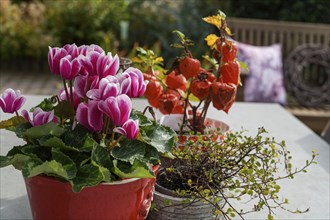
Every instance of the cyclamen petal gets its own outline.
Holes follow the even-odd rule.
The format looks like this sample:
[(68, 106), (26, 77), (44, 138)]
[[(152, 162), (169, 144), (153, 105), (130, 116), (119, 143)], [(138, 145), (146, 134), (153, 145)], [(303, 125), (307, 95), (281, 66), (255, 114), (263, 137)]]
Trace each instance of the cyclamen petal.
[(109, 61), (109, 62), (106, 67), (102, 75), (103, 77), (111, 75), (115, 75), (118, 72), (120, 63), (119, 58), (117, 54), (116, 54), (113, 58), (111, 53), (108, 53), (107, 58)]
[[(75, 88), (72, 89), (73, 95), (74, 108), (77, 109), (78, 106), (80, 102), (80, 100), (77, 94), (76, 93)], [(59, 99), (62, 100), (60, 101), (67, 100), (67, 96), (65, 91), (63, 87), (60, 91), (59, 95)], [(69, 96), (71, 95), (71, 91), (69, 89), (68, 94), (69, 92)]]
[(93, 131), (98, 132), (102, 130), (103, 126), (103, 115), (99, 109), (98, 108), (98, 102), (96, 101), (89, 101), (88, 106), (88, 121), (89, 125), (93, 128)]
[(128, 95), (130, 97), (139, 97), (143, 95), (146, 89), (146, 84), (148, 83), (142, 79), (144, 79), (143, 75), (141, 71), (135, 68), (130, 67), (124, 72), (120, 75), (118, 80), (120, 81), (121, 85), (121, 93), (124, 94)]
[(32, 125), (33, 122), (32, 121), (29, 116), (29, 115), (28, 111), (24, 109), (24, 110), (21, 111), (22, 116)]
[(71, 44), (67, 44), (62, 47), (69, 53), (67, 54), (70, 54), (73, 59), (77, 57), (79, 55), (78, 50), (78, 46), (77, 48), (76, 44), (72, 43), (74, 44), (69, 45)]
[(60, 73), (63, 79), (67, 79), (70, 78), (71, 69), (71, 65), (69, 60), (68, 57), (67, 57), (60, 59)]
[(120, 127), (115, 127), (113, 130), (113, 132), (119, 133), (119, 134), (127, 136), (126, 135), (126, 130), (124, 128)]
[(91, 101), (87, 103), (80, 103), (78, 106), (76, 114), (76, 120), (82, 125), (88, 129), (93, 132), (99, 132), (102, 130), (103, 126), (103, 116), (102, 112), (98, 109), (98, 102), (94, 101)]
[(88, 90), (98, 88), (99, 84), (99, 77), (97, 76), (91, 76), (85, 75), (87, 76), (79, 75), (75, 78), (74, 83), (74, 89), (78, 97), (82, 98), (86, 98), (86, 94)]
[(100, 83), (99, 84), (99, 88), (97, 89), (92, 89), (87, 92), (87, 97), (94, 100), (105, 100), (109, 97), (113, 97), (118, 96), (118, 95), (120, 92), (120, 86), (116, 77), (112, 76), (108, 76), (105, 78), (101, 79)]
[(138, 126), (138, 122), (131, 119), (130, 119), (124, 123), (122, 127), (126, 132), (126, 137), (130, 139), (136, 139), (136, 138), (138, 134), (139, 129)]
[(51, 72), (58, 75), (59, 73), (60, 75), (60, 60), (65, 57), (69, 55), (71, 57), (68, 53), (64, 48), (59, 48), (57, 47), (53, 48), (49, 47), (48, 58), (49, 65)]

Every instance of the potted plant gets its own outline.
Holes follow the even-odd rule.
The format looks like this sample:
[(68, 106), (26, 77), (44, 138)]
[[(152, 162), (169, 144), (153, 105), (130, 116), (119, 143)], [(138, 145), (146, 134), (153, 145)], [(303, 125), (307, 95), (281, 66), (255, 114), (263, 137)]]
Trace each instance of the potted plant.
[(159, 168), (159, 155), (170, 151), (176, 140), (176, 134), (169, 128), (161, 125), (145, 116), (132, 108), (132, 98), (143, 96), (146, 87), (146, 83), (140, 70), (136, 68), (120, 68), (120, 60), (118, 56), (110, 53), (106, 54), (102, 48), (96, 45), (87, 45), (77, 46), (73, 44), (62, 47), (49, 48), (48, 59), (50, 70), (63, 79), (63, 87), (58, 94), (46, 99), (29, 111), (25, 110), (19, 112), (26, 99), (19, 92), (12, 89), (6, 89), (0, 98), (0, 106), (3, 112), (17, 114), (13, 117), (0, 123), (0, 128), (15, 132), (18, 137), (23, 139), (26, 143), (21, 146), (14, 146), (6, 156), (0, 156), (1, 167), (12, 165), (17, 169), (22, 171), (25, 181), (34, 219), (142, 219), (146, 218), (150, 205), (156, 174)]
[[(171, 127), (178, 133), (178, 142), (175, 148), (171, 151), (172, 159), (163, 159), (162, 167), (157, 178), (157, 182), (155, 194), (155, 208), (149, 215), (149, 219), (207, 219), (220, 218), (229, 219), (236, 216), (243, 218), (244, 214), (265, 208), (269, 210), (268, 218), (272, 219), (273, 209), (279, 207), (283, 209), (288, 200), (279, 201), (278, 193), (279, 187), (276, 181), (285, 178), (290, 178), (298, 172), (305, 172), (305, 168), (314, 162), (315, 152), (304, 168), (293, 171), (289, 162), (290, 156), (284, 142), (278, 142), (269, 138), (263, 139), (265, 131), (262, 127), (255, 137), (248, 137), (241, 133), (229, 132), (229, 126), (218, 120), (207, 118), (207, 113), (211, 104), (218, 110), (228, 112), (235, 101), (241, 66), (245, 67), (243, 63), (239, 63), (236, 58), (237, 49), (235, 43), (230, 39), (231, 31), (227, 26), (224, 13), (220, 12), (216, 15), (204, 18), (204, 21), (215, 26), (219, 33), (208, 35), (205, 39), (211, 50), (212, 56), (204, 56), (206, 62), (203, 69), (201, 65), (202, 61), (194, 58), (188, 47), (194, 43), (181, 32), (175, 31), (180, 41), (172, 45), (173, 47), (183, 49), (183, 54), (172, 62), (167, 72), (158, 67), (164, 61), (150, 50), (138, 49), (137, 57), (133, 60), (145, 68), (144, 78), (149, 81), (145, 95), (151, 105), (165, 115), (160, 119), (160, 123)], [(248, 197), (255, 201), (251, 210), (242, 210), (232, 205), (231, 201), (244, 199)], [(282, 164), (288, 173), (279, 176), (278, 169)]]
[[(236, 97), (237, 87), (240, 83), (239, 79), (240, 73), (240, 64), (236, 58), (237, 48), (235, 42), (231, 41), (228, 37), (231, 33), (225, 21), (225, 15), (221, 12), (215, 16), (211, 16), (203, 19), (208, 23), (213, 24), (217, 28), (219, 36), (212, 34), (208, 35), (205, 39), (211, 50), (212, 56), (204, 56), (206, 63), (204, 69), (201, 65), (201, 61), (193, 57), (189, 47), (193, 45), (192, 41), (179, 31), (173, 31), (179, 37), (179, 42), (172, 44), (173, 47), (183, 49), (183, 54), (175, 59), (171, 64), (168, 71), (162, 75), (153, 70), (154, 64), (158, 69), (158, 64), (163, 61), (162, 58), (155, 56), (152, 51), (138, 50), (138, 55), (133, 61), (143, 64), (148, 68), (144, 75), (145, 79), (149, 81), (146, 90), (145, 96), (148, 100), (150, 105), (158, 109), (165, 115), (161, 121), (172, 126), (181, 136), (191, 130), (193, 134), (203, 133), (208, 124), (215, 124), (210, 119), (206, 123), (208, 107), (212, 104), (216, 109), (228, 112), (234, 102)], [(218, 122), (217, 126), (222, 126)], [(243, 67), (246, 66), (242, 63)]]
[[(299, 172), (306, 172), (306, 168), (312, 164), (316, 155), (314, 151), (311, 159), (301, 168), (295, 170), (290, 162), (291, 157), (284, 141), (278, 142), (271, 138), (265, 136), (267, 132), (264, 128), (260, 128), (255, 136), (246, 136), (243, 131), (226, 133), (222, 142), (215, 142), (208, 138), (199, 137), (197, 141), (189, 140), (185, 146), (171, 150), (177, 163), (168, 163), (166, 168), (161, 168), (157, 177), (154, 199), (154, 206), (147, 219), (227, 219), (238, 218), (243, 220), (245, 214), (260, 211), (264, 209), (268, 210), (268, 214), (265, 218), (272, 219), (276, 209), (280, 208), (293, 213), (303, 213), (309, 210), (287, 210), (288, 199), (279, 197), (280, 187), (277, 182), (282, 179), (291, 178)], [(242, 208), (238, 205), (237, 201), (250, 205)]]

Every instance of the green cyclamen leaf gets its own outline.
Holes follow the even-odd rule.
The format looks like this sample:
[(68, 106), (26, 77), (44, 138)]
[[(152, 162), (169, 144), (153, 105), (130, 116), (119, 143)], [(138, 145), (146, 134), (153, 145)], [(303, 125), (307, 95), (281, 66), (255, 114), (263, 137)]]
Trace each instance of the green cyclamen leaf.
[(45, 136), (46, 137), (42, 137), (39, 141), (39, 144), (42, 146), (54, 148), (59, 148), (59, 149), (75, 151), (79, 151), (79, 150), (73, 147), (69, 146), (66, 145), (61, 139), (57, 137), (53, 137)]
[(31, 128), (31, 127), (30, 123), (26, 122), (26, 121), (22, 116), (16, 117), (16, 116), (4, 121), (1, 121), (0, 124), (0, 129), (6, 129), (10, 131), (15, 132), (17, 136), (18, 137), (22, 138), (24, 133), (27, 129)]
[(44, 174), (51, 175), (51, 174), (56, 175), (68, 180), (68, 176), (66, 171), (60, 163), (54, 160), (42, 162), (43, 161), (34, 158), (27, 161), (24, 166), (22, 170), (23, 176), (26, 177), (31, 177), (36, 176), (40, 174)]
[(5, 167), (11, 165), (11, 161), (12, 157), (10, 156), (4, 156), (0, 155), (0, 168)]
[(88, 134), (84, 140), (83, 144), (81, 146), (83, 147), (79, 147), (79, 150), (83, 152), (90, 152), (94, 149), (92, 148), (98, 144), (93, 138), (91, 138)]
[(21, 170), (22, 170), (22, 169), (25, 165), (28, 160), (30, 160), (30, 156), (29, 156), (22, 154), (17, 154), (13, 156), (12, 155), (11, 163), (16, 169)]
[(139, 126), (149, 126), (153, 124), (153, 122), (148, 118), (140, 112), (134, 109), (133, 109), (131, 114), (130, 117), (130, 118), (134, 120), (138, 120), (139, 122)]
[(15, 116), (7, 120), (5, 120), (0, 122), (0, 129), (7, 129), (11, 130), (19, 124), (22, 124), (26, 122), (26, 121), (22, 116), (16, 117), (18, 116)]
[(103, 179), (104, 177), (102, 173), (98, 167), (91, 164), (87, 164), (79, 168), (76, 177), (71, 182), (73, 189), (74, 192), (79, 192), (85, 187), (98, 185)]
[(23, 134), (29, 138), (35, 139), (40, 138), (44, 136), (51, 135), (59, 137), (60, 136), (65, 132), (65, 130), (54, 123), (52, 122), (39, 126), (33, 127), (29, 129), (27, 129), (25, 133)]
[(71, 158), (63, 153), (59, 150), (55, 148), (53, 148), (52, 151), (52, 159), (60, 163), (66, 172), (67, 173), (67, 177), (68, 179), (72, 179), (76, 176), (77, 170), (76, 164), (74, 162)]
[[(73, 130), (71, 129), (67, 129), (67, 130), (63, 135), (63, 140), (65, 144), (69, 146), (73, 146), (77, 148), (79, 148), (82, 146), (83, 146), (85, 139), (84, 137), (86, 137), (88, 133), (88, 130), (82, 126), (81, 125), (77, 125)], [(92, 147), (90, 150), (91, 151)]]
[(114, 166), (114, 168), (113, 172), (117, 175), (122, 178), (153, 178), (155, 177), (153, 173), (146, 165), (146, 164), (141, 162), (137, 160), (136, 159), (133, 165), (132, 165), (126, 162), (114, 160), (113, 162)]
[(159, 152), (164, 153), (170, 151), (175, 144), (176, 142), (176, 135), (174, 131), (171, 128), (159, 125), (160, 124), (153, 123), (153, 125), (140, 127), (139, 133), (139, 137), (138, 138), (142, 141), (147, 143), (157, 149)]
[(52, 159), (54, 160), (44, 162), (39, 159), (34, 158), (27, 161), (24, 166), (22, 170), (23, 175), (26, 177), (32, 177), (40, 174), (53, 175), (61, 177), (67, 180), (69, 180), (75, 177), (76, 175), (77, 169), (74, 162), (67, 156), (59, 151), (53, 148), (52, 153)]
[(93, 148), (91, 157), (92, 161), (93, 161), (97, 164), (108, 169), (112, 169), (113, 165), (112, 160), (109, 155), (108, 151), (103, 147), (99, 145), (95, 145)]
[(50, 148), (46, 148), (38, 145), (27, 145), (23, 147), (22, 146), (21, 150), (24, 154), (32, 157), (36, 157), (44, 161), (46, 160), (50, 160), (51, 156), (51, 150)]
[(37, 108), (39, 107), (40, 108), (44, 111), (52, 111), (54, 108), (54, 104), (52, 100), (52, 98), (47, 98), (45, 99), (41, 102), (41, 103), (34, 107), (35, 108), (30, 109), (30, 112), (32, 112)]
[(114, 169), (113, 168), (113, 165), (112, 160), (108, 152), (105, 148), (98, 144), (95, 144), (93, 148), (91, 158), (93, 166), (94, 165), (98, 167), (103, 175), (103, 181), (108, 182), (112, 181), (111, 180), (111, 174), (110, 170)]
[(134, 163), (135, 159), (139, 159), (143, 158), (145, 153), (145, 149), (147, 144), (143, 142), (136, 140), (132, 140), (124, 139), (124, 140), (120, 142), (120, 147), (117, 147), (112, 150), (111, 153), (112, 156), (117, 159), (120, 160), (124, 161), (129, 162), (132, 164)]

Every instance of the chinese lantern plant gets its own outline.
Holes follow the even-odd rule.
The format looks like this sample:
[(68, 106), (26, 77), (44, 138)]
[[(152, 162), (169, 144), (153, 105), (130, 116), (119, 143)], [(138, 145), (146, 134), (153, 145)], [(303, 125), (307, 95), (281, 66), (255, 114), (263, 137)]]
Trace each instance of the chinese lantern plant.
[(174, 31), (180, 40), (176, 43), (172, 44), (172, 46), (183, 50), (183, 54), (179, 57), (175, 58), (173, 63), (165, 75), (163, 79), (156, 76), (153, 71), (149, 71), (144, 74), (145, 80), (149, 80), (145, 96), (153, 107), (157, 108), (164, 114), (182, 114), (183, 117), (179, 133), (182, 134), (188, 130), (192, 131), (195, 135), (199, 132), (203, 133), (205, 128), (205, 121), (208, 109), (211, 103), (216, 109), (228, 112), (234, 102), (236, 97), (237, 87), (239, 85), (240, 65), (236, 58), (237, 49), (235, 43), (227, 39), (231, 34), (229, 29), (226, 24), (225, 16), (222, 12), (215, 16), (204, 18), (206, 22), (216, 26), (219, 35), (211, 34), (205, 38), (211, 50), (212, 58), (207, 57), (211, 64), (211, 69), (204, 69), (201, 65), (201, 61), (194, 57), (188, 48), (194, 43), (182, 33), (178, 31)]

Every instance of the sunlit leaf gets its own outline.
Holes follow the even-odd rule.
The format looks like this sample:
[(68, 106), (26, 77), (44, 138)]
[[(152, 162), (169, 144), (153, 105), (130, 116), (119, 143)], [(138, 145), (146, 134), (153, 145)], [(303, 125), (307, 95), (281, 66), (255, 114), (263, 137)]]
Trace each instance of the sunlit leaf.
[(71, 181), (73, 191), (75, 192), (79, 192), (85, 187), (94, 186), (99, 184), (104, 178), (104, 176), (101, 171), (100, 168), (92, 164), (86, 164), (78, 169), (77, 175), (78, 176)]
[(153, 172), (146, 166), (146, 164), (141, 162), (137, 160), (136, 159), (132, 167), (129, 163), (120, 161), (114, 160), (114, 173), (120, 177), (123, 178), (154, 178)]
[(210, 48), (214, 48), (216, 46), (216, 42), (219, 37), (217, 35), (213, 34), (209, 34), (205, 39), (205, 40), (207, 43), (207, 44)]
[(38, 126), (36, 126), (26, 130), (27, 131), (23, 134), (30, 138), (37, 139), (35, 138), (40, 138), (44, 136), (51, 135), (59, 137), (60, 136), (65, 132), (65, 130), (54, 123), (52, 122), (42, 125)]
[(215, 26), (216, 26), (219, 30), (222, 24), (221, 17), (218, 13), (218, 15), (215, 15), (203, 18), (204, 21)]

